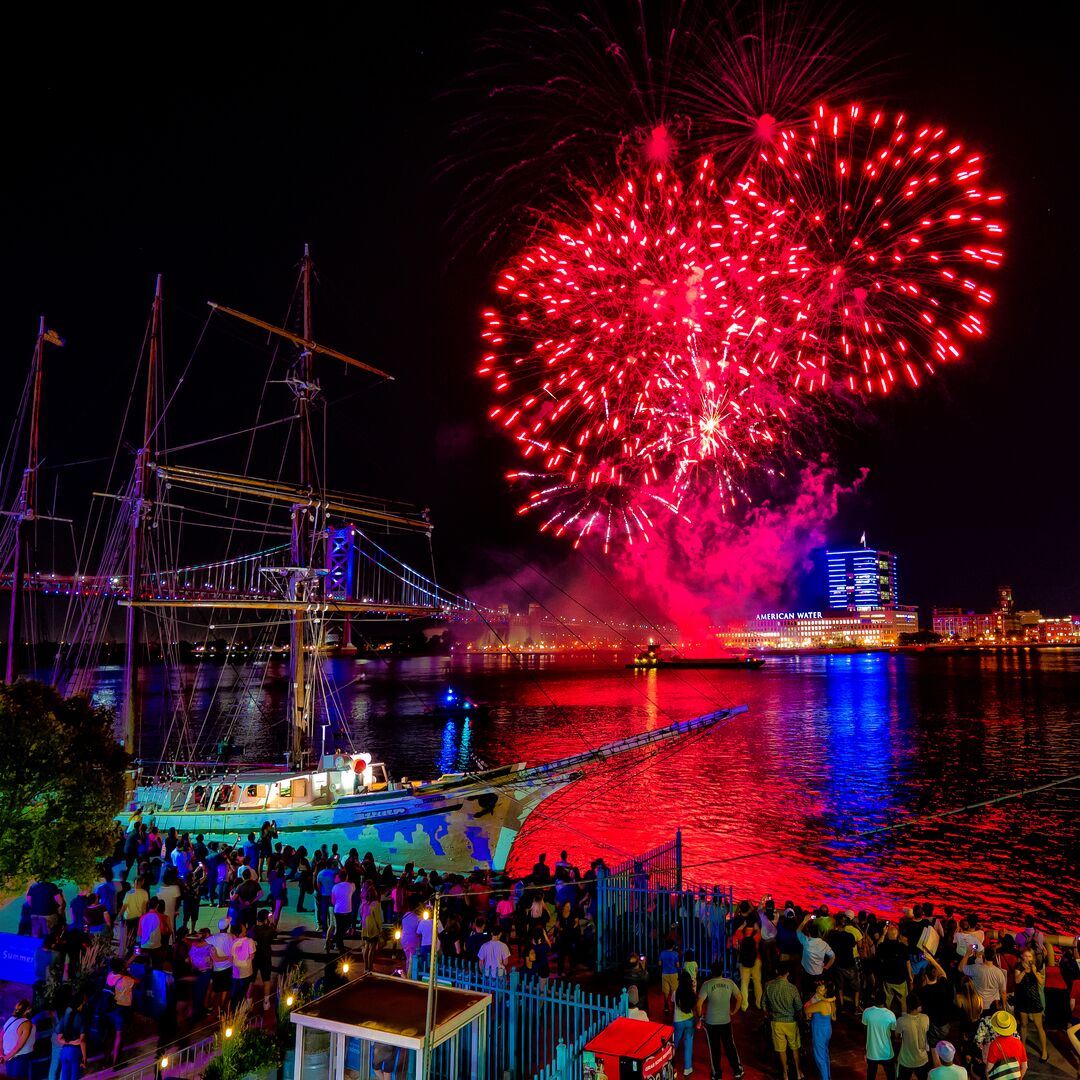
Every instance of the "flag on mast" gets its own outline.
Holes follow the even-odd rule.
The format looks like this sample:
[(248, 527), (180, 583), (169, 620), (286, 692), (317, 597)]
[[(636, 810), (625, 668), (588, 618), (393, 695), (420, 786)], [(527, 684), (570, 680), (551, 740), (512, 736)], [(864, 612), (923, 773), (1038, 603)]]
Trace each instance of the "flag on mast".
[(64, 346), (65, 343), (63, 339), (55, 330), (47, 329), (44, 335), (44, 341), (55, 346)]
[(863, 531), (860, 538), (861, 547), (866, 548), (867, 544), (867, 539), (865, 531)]

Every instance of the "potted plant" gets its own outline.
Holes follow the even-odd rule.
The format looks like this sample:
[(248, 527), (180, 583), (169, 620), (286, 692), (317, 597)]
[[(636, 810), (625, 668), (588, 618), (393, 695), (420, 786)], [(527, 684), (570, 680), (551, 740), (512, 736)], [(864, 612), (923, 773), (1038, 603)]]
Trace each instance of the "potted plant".
[(277, 1074), (283, 1059), (277, 1039), (274, 1034), (263, 1029), (250, 1026), (250, 1003), (245, 1001), (223, 1019), (220, 1025), (216, 1048), (217, 1054), (204, 1071), (204, 1080), (268, 1080)]
[(292, 1020), (292, 1011), (312, 998), (312, 986), (304, 980), (303, 964), (297, 964), (284, 973), (279, 990), (276, 1021), (276, 1040), (282, 1056), (282, 1063), (280, 1073), (282, 1080), (293, 1080), (294, 1068), (296, 1028)]

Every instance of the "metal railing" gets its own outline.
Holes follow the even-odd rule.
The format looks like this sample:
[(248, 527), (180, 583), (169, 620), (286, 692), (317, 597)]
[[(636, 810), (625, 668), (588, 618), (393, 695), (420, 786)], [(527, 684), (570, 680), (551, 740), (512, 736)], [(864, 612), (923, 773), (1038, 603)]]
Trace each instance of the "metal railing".
[(735, 958), (729, 930), (733, 901), (731, 886), (709, 886), (683, 887), (681, 833), (677, 832), (673, 841), (627, 861), (606, 872), (598, 871), (596, 906), (597, 946), (596, 966), (599, 972), (627, 965), (632, 957), (644, 957), (647, 966), (655, 966), (668, 942), (679, 945), (685, 953), (692, 949), (701, 972), (707, 973), (716, 962), (722, 964), (727, 975), (735, 971)]
[(110, 1080), (159, 1080), (199, 1076), (213, 1055), (216, 1034), (188, 1044), (163, 1050), (155, 1055), (121, 1067), (118, 1071), (108, 1073)]
[[(629, 1009), (625, 990), (618, 998), (583, 992), (581, 986), (550, 978), (545, 988), (539, 979), (523, 978), (516, 969), (505, 976), (485, 976), (477, 966), (459, 958), (439, 957), (436, 969), (436, 984), (493, 995), (487, 1023), (487, 1076), (515, 1080), (541, 1075), (546, 1080), (561, 1080), (580, 1075), (581, 1050), (586, 1042), (615, 1018), (626, 1016)], [(416, 974), (421, 980), (428, 977), (427, 957), (417, 959)], [(436, 1075), (439, 1071), (438, 1052), (435, 1054)]]

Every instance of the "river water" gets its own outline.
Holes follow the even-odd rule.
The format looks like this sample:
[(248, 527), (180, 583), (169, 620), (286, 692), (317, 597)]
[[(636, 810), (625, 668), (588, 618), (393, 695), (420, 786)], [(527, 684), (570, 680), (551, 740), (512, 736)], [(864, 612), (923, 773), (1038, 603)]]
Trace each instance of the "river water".
[[(613, 760), (541, 805), (514, 846), (510, 867), (527, 870), (542, 849), (552, 862), (563, 847), (582, 867), (599, 854), (610, 863), (655, 846), (683, 830), (685, 878), (696, 883), (733, 883), (737, 895), (800, 899), (890, 911), (922, 899), (959, 905), (1010, 924), (1030, 910), (1048, 926), (1080, 930), (1080, 780), (981, 807), (973, 805), (1080, 773), (1080, 652), (1064, 650), (906, 654), (871, 653), (770, 658), (762, 671), (627, 671), (620, 656), (533, 658), (524, 666), (504, 657), (469, 656), (326, 664), (339, 692), (340, 729), (327, 728), (326, 741), (371, 752), (396, 775), (425, 776), (466, 767), (472, 754), (489, 764), (521, 760), (535, 764), (729, 705), (745, 703), (750, 711), (704, 737)], [(285, 669), (272, 661), (255, 691), (233, 668), (206, 664), (188, 671), (196, 714), (209, 711), (212, 727), (235, 717), (232, 737), (249, 759), (272, 760), (284, 740)], [(493, 706), (489, 718), (465, 724), (422, 717), (422, 709), (450, 687)], [(162, 714), (161, 671), (144, 674), (143, 756), (154, 757), (169, 721)], [(120, 671), (102, 668), (97, 681), (97, 700), (115, 704)]]

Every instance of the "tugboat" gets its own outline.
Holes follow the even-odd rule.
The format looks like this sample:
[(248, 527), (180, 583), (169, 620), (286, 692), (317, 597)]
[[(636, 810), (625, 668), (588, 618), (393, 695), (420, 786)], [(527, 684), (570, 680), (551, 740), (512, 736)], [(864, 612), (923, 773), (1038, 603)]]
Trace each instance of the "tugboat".
[(465, 696), (457, 694), (452, 688), (448, 688), (445, 694), (439, 701), (425, 709), (423, 715), (435, 719), (484, 719), (490, 714), (490, 704), (476, 702)]
[(650, 642), (645, 651), (637, 654), (632, 662), (627, 664), (627, 668), (636, 670), (666, 668), (699, 669), (728, 669), (751, 670), (761, 669), (765, 662), (764, 658), (747, 655), (732, 655), (720, 657), (709, 657), (691, 658), (680, 656), (664, 656), (656, 643)]

